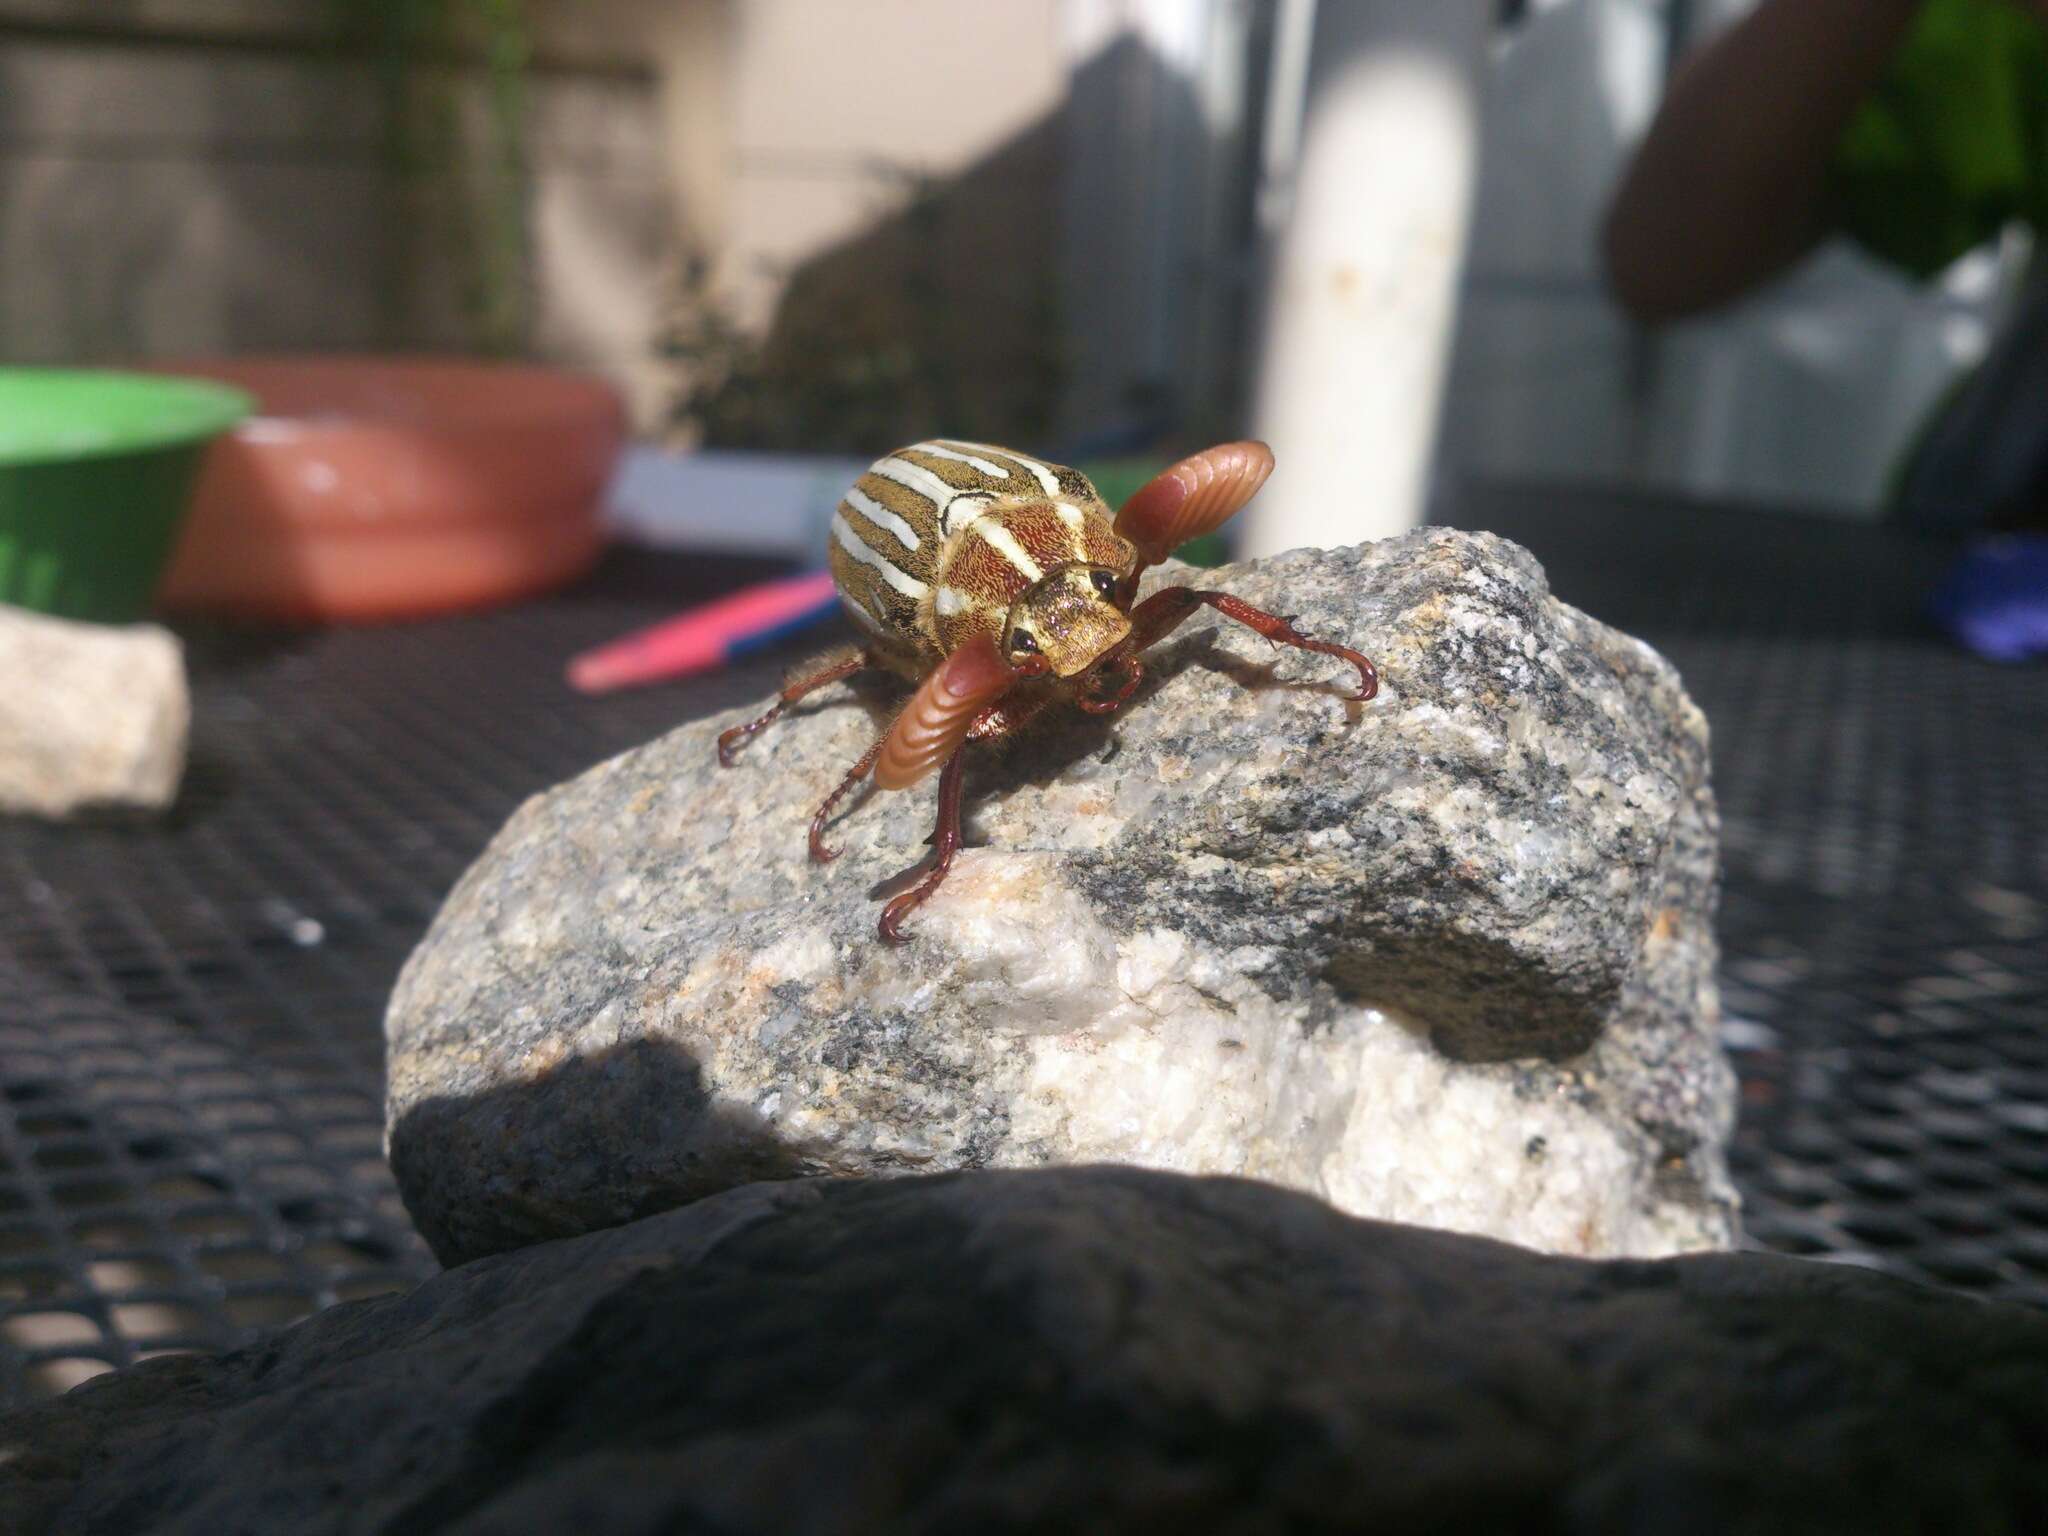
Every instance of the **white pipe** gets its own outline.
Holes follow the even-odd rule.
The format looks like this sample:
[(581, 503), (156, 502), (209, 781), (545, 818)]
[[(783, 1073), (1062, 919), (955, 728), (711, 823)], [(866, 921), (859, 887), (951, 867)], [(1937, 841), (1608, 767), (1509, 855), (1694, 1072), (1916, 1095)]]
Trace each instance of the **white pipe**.
[(1267, 295), (1265, 336), (1253, 416), (1254, 432), (1273, 444), (1279, 471), (1244, 517), (1243, 554), (1259, 556), (1302, 545), (1330, 546), (1402, 532), (1421, 521), (1466, 237), (1479, 133), (1478, 94), (1494, 6), (1490, 0), (1321, 0), (1316, 9), (1300, 154), (1292, 202)]

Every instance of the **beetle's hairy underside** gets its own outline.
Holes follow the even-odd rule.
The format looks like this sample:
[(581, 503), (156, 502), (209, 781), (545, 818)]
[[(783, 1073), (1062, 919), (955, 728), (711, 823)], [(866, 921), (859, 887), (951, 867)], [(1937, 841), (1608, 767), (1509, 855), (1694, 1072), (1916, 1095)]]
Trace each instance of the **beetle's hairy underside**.
[(1222, 525), (1251, 499), (1273, 470), (1273, 455), (1263, 442), (1224, 443), (1178, 462), (1137, 491), (1114, 516), (1087, 479), (1075, 470), (989, 445), (933, 440), (906, 447), (877, 461), (847, 493), (832, 521), (831, 567), (847, 611), (866, 636), (865, 645), (792, 680), (765, 714), (718, 737), (719, 760), (730, 767), (738, 746), (812, 691), (870, 669), (888, 670), (916, 686), (891, 725), (850, 769), (812, 818), (809, 846), (814, 861), (831, 860), (822, 835), (835, 806), (871, 775), (882, 789), (903, 789), (939, 772), (939, 806), (931, 866), (918, 884), (887, 902), (878, 927), (884, 940), (900, 942), (903, 918), (941, 885), (960, 846), (962, 771), (968, 741), (1006, 742), (1046, 709), (1063, 704), (1106, 715), (1129, 699), (1144, 675), (1142, 654), (1200, 608), (1210, 607), (1279, 644), (1336, 657), (1358, 669), (1357, 701), (1370, 700), (1378, 688), (1374, 663), (1356, 650), (1300, 634), (1289, 619), (1261, 611), (1227, 593), (1175, 586), (1135, 601), (1141, 574), (1181, 544)]

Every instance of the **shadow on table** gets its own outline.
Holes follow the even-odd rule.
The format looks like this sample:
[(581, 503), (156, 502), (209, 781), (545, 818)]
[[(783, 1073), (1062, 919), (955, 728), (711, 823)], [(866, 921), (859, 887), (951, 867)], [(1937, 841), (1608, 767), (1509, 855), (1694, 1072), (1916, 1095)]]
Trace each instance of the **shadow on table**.
[(1464, 488), (1441, 521), (1460, 528), (1489, 530), (1527, 546), (1544, 563), (1556, 595), (1611, 625), (1656, 640), (1670, 635), (1775, 638), (1933, 640), (1937, 635), (1925, 615), (1927, 595), (1957, 552), (1956, 543), (1872, 522), (1659, 495), (1565, 486), (1476, 485)]

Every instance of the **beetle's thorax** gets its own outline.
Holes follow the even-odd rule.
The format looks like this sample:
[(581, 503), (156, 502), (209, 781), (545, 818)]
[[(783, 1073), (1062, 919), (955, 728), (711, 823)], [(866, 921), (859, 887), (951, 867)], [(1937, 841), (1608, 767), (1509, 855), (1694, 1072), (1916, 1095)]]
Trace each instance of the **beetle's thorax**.
[(1120, 639), (1128, 625), (1103, 598), (1090, 571), (1128, 572), (1135, 557), (1130, 545), (1114, 533), (1108, 509), (1085, 477), (1073, 470), (986, 445), (933, 440), (900, 450), (876, 462), (848, 493), (833, 519), (832, 568), (848, 611), (882, 648), (894, 650), (906, 671), (929, 665), (977, 634), (986, 634), (1007, 651), (1017, 624), (1026, 624), (1035, 642), (1041, 626), (1057, 648), (1046, 653), (1059, 675), (1070, 676)]

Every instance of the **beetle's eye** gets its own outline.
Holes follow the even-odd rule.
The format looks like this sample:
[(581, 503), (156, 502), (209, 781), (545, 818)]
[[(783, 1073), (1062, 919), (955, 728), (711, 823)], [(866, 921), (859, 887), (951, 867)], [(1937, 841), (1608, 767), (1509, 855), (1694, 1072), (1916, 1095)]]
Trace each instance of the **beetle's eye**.
[(1023, 654), (1036, 654), (1039, 650), (1038, 644), (1032, 633), (1025, 629), (1020, 628), (1012, 632), (1011, 643), (1012, 651)]
[(1116, 584), (1114, 576), (1108, 570), (1096, 569), (1091, 572), (1090, 579), (1097, 593), (1106, 600), (1114, 596)]

